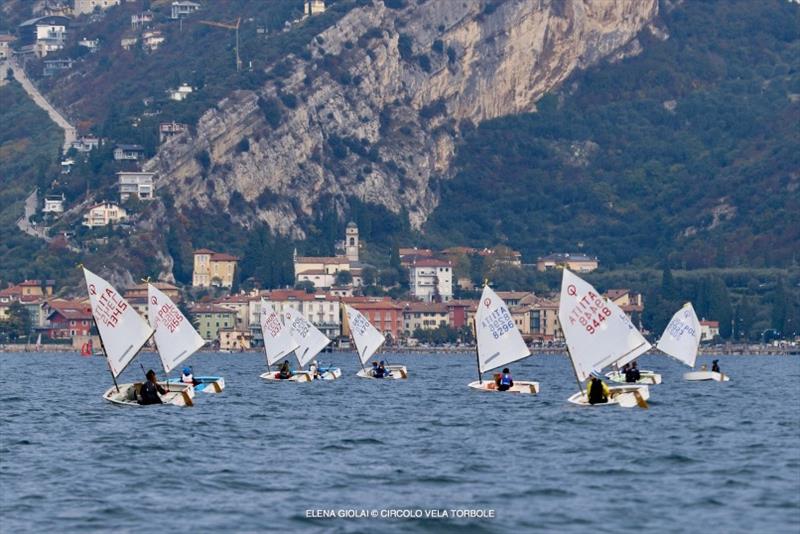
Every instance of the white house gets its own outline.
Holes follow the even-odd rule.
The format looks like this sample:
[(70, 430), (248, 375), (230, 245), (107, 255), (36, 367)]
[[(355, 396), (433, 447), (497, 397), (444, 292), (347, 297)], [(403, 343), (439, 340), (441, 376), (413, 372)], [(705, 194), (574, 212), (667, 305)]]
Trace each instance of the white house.
[(64, 213), (64, 205), (65, 197), (63, 193), (59, 195), (46, 195), (44, 201), (43, 213)]
[(144, 157), (144, 149), (141, 145), (135, 144), (117, 144), (113, 152), (114, 161), (135, 161)]
[(171, 18), (175, 20), (185, 17), (195, 12), (201, 8), (200, 4), (195, 2), (188, 1), (182, 0), (184, 1), (176, 1), (172, 2), (171, 7)]
[(452, 274), (452, 266), (450, 262), (433, 258), (417, 258), (409, 268), (409, 278), (411, 294), (415, 297), (427, 302), (437, 301), (444, 302), (450, 301), (453, 297)]
[(14, 41), (16, 38), (10, 35), (6, 34), (0, 34), (0, 61), (6, 60), (11, 56), (11, 52), (10, 43)]
[(87, 153), (94, 149), (98, 148), (100, 144), (100, 138), (93, 136), (83, 136), (74, 141), (71, 148), (75, 148), (78, 152)]
[(169, 91), (170, 99), (177, 101), (183, 101), (193, 92), (193, 88), (187, 84), (183, 83), (179, 88)]
[(719, 334), (719, 321), (701, 320), (700, 325), (701, 341), (711, 341), (715, 339)]
[(127, 213), (125, 209), (113, 203), (107, 202), (91, 207), (88, 212), (84, 214), (84, 220), (82, 224), (90, 228), (105, 226), (117, 223), (127, 218)]
[(19, 32), (23, 49), (27, 51), (32, 52), (39, 57), (44, 57), (50, 52), (56, 51), (63, 48), (66, 40), (67, 30), (70, 21), (67, 17), (57, 16), (46, 16), (27, 20), (19, 25)]
[(99, 47), (100, 40), (96, 38), (94, 39), (84, 38), (78, 41), (78, 45), (82, 47), (86, 48), (93, 52), (95, 52)]
[(90, 14), (96, 10), (94, 9), (103, 10), (120, 4), (120, 0), (74, 0), (73, 14), (77, 16), (85, 14)]
[(324, 0), (305, 0), (304, 5), (304, 16), (311, 16), (319, 14), (324, 13), (326, 8)]
[(125, 171), (117, 172), (120, 197), (120, 201), (124, 202), (132, 196), (136, 196), (139, 200), (152, 200), (154, 196), (154, 177), (155, 173), (151, 172)]
[(162, 32), (158, 30), (154, 30), (150, 31), (147, 31), (142, 34), (142, 48), (147, 51), (154, 51), (158, 49), (161, 44), (165, 42), (165, 38)]

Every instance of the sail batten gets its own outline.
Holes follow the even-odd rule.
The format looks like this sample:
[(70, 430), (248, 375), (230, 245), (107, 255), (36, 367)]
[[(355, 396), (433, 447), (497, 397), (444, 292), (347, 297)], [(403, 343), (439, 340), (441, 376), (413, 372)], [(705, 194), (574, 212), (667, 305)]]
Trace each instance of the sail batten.
[(147, 323), (134, 309), (116, 290), (112, 285), (99, 276), (84, 268), (84, 273), (92, 314), (96, 324), (112, 374), (115, 378), (119, 376), (153, 334), (153, 330)]
[(298, 348), (299, 344), (292, 335), (291, 329), (285, 326), (279, 314), (268, 305), (266, 301), (262, 298), (261, 302), (260, 319), (260, 323), (264, 340), (264, 345), (267, 361), (269, 365), (275, 364), (283, 357)]
[(284, 312), (284, 317), (285, 325), (290, 329), (292, 337), (298, 345), (295, 351), (295, 355), (301, 368), (305, 367), (309, 363), (332, 341), (326, 336), (315, 326), (299, 313), (291, 309)]
[(151, 326), (155, 332), (154, 336), (158, 352), (165, 372), (169, 373), (203, 346), (206, 343), (191, 323), (169, 297), (151, 284), (148, 284), (148, 318)]
[(366, 317), (353, 307), (348, 305), (344, 305), (347, 323), (362, 364), (366, 364), (369, 360), (385, 341), (385, 337), (368, 321)]
[(563, 272), (561, 294), (558, 317), (578, 380), (584, 382), (593, 371), (600, 371), (611, 365), (621, 366), (634, 360), (651, 348), (650, 343), (645, 339), (623, 311), (614, 303), (606, 299), (592, 286), (565, 268)]
[(479, 368), (481, 373), (504, 366), (529, 356), (530, 352), (519, 331), (514, 324), (510, 311), (501, 298), (489, 287), (485, 286), (482, 293), (475, 319)]
[(694, 309), (691, 303), (687, 303), (674, 314), (656, 345), (658, 349), (690, 367), (694, 367), (700, 341), (700, 324)]

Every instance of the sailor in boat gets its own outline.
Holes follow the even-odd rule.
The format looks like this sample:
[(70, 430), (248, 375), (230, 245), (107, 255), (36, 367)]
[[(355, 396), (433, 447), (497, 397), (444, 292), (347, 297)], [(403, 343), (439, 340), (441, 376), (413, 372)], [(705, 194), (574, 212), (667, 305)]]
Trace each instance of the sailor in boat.
[(159, 394), (163, 395), (168, 392), (156, 382), (156, 373), (151, 369), (146, 372), (146, 380), (142, 385), (140, 390), (138, 403), (142, 405), (163, 404)]
[(322, 378), (317, 361), (313, 360), (309, 365), (309, 366), (308, 370), (312, 377), (312, 379), (320, 379)]
[(590, 380), (587, 387), (587, 397), (590, 404), (596, 404), (607, 403), (610, 394), (610, 390), (607, 386), (596, 373), (592, 373)]
[(383, 374), (380, 369), (377, 361), (373, 361), (372, 363), (372, 367), (370, 371), (370, 375), (375, 378), (384, 378)]
[(278, 379), (284, 380), (289, 379), (293, 376), (289, 365), (288, 360), (285, 360), (282, 365), (277, 376)]
[(713, 372), (722, 373), (718, 364), (719, 360), (717, 359), (716, 359), (712, 361), (712, 366), (711, 371)]
[(390, 372), (386, 369), (384, 361), (380, 361), (378, 368), (378, 373), (377, 377), (380, 378), (384, 378), (388, 376), (389, 376)]
[(184, 367), (182, 371), (181, 382), (195, 386), (199, 385), (201, 382), (193, 377), (191, 369), (188, 367)]
[(509, 368), (504, 368), (500, 376), (498, 381), (496, 382), (498, 391), (506, 391), (510, 389), (514, 384)]
[(626, 366), (625, 373), (625, 379), (626, 383), (635, 383), (641, 378), (641, 374), (637, 366), (637, 364), (634, 360), (630, 365)]

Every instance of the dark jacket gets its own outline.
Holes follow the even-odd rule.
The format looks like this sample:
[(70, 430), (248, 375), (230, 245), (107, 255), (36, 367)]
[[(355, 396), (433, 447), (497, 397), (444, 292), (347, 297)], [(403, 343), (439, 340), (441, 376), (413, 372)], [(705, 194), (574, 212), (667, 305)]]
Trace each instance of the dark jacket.
[(159, 385), (148, 380), (143, 383), (140, 391), (139, 405), (163, 404), (159, 394), (166, 394), (166, 390)]

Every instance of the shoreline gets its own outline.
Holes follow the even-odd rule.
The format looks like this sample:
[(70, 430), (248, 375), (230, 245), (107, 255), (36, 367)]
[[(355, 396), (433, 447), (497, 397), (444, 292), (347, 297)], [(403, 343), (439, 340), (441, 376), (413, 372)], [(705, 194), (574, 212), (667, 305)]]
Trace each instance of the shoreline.
[[(697, 356), (800, 356), (800, 346), (743, 345), (718, 345), (701, 348)], [(417, 354), (457, 354), (474, 353), (475, 346), (445, 347), (399, 347), (388, 347), (382, 352), (392, 354), (404, 353)], [(38, 351), (29, 345), (23, 344), (0, 345), (0, 354), (7, 353), (53, 353), (80, 354), (79, 350), (69, 346), (57, 345), (41, 347)], [(547, 348), (535, 348), (531, 350), (531, 355), (566, 355), (566, 346)], [(214, 352), (220, 355), (229, 355), (259, 353), (263, 351), (259, 348), (242, 351), (229, 351), (225, 352), (201, 349), (198, 353), (209, 352)], [(326, 354), (341, 353), (352, 353), (352, 349), (337, 349), (330, 352), (324, 352), (319, 355), (324, 358)], [(654, 348), (643, 355), (664, 355)], [(156, 353), (151, 350), (145, 350), (144, 353)]]

